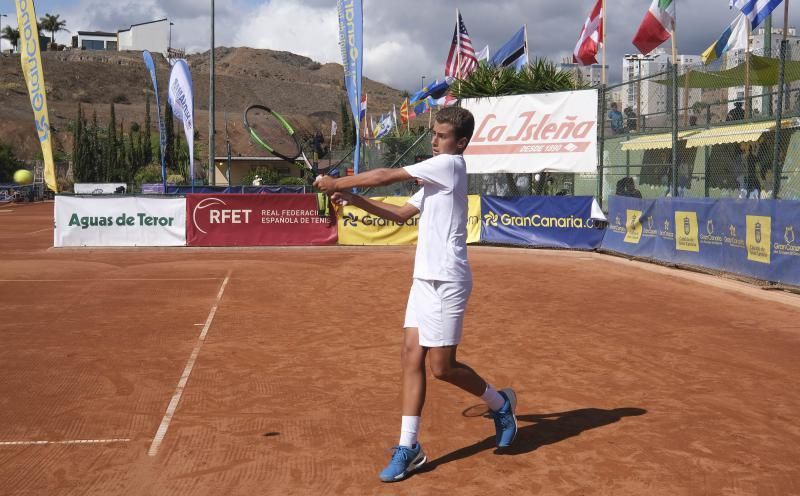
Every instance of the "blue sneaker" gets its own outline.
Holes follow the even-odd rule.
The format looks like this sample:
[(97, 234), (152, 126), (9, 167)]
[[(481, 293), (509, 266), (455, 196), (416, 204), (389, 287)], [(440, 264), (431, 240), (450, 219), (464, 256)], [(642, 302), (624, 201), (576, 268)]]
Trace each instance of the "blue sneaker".
[(389, 464), (380, 474), (381, 481), (386, 482), (394, 482), (402, 480), (408, 476), (411, 472), (417, 469), (427, 461), (427, 458), (421, 447), (421, 443), (416, 443), (414, 447), (397, 446), (393, 448), (394, 452)]
[(489, 412), (494, 421), (496, 432), (496, 444), (498, 448), (502, 448), (510, 446), (513, 442), (517, 433), (517, 422), (515, 414), (516, 400), (516, 395), (512, 389), (507, 388), (498, 392), (505, 400), (504, 405), (497, 411), (491, 411)]

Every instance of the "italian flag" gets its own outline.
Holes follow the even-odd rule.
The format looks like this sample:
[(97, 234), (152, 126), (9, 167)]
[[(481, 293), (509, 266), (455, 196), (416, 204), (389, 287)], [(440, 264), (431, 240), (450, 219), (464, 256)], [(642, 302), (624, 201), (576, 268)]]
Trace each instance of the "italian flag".
[(671, 37), (670, 30), (674, 22), (675, 14), (674, 0), (652, 0), (651, 5), (642, 22), (633, 40), (633, 44), (645, 55), (649, 53)]

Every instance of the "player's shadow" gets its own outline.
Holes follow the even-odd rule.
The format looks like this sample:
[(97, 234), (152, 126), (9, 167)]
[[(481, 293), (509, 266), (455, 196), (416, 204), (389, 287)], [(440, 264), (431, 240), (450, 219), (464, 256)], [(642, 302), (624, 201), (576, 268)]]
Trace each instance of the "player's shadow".
[[(461, 448), (430, 461), (418, 471), (423, 472), (434, 470), (438, 466), (465, 458), (486, 450), (495, 450), (495, 453), (505, 455), (518, 455), (532, 452), (542, 446), (556, 443), (578, 435), (585, 431), (614, 423), (625, 417), (643, 415), (648, 411), (638, 408), (620, 408), (608, 410), (595, 408), (587, 408), (572, 411), (544, 414), (517, 415), (518, 425), (517, 437), (511, 447), (505, 448), (496, 448), (494, 435), (474, 444)], [(468, 412), (474, 411), (474, 406), (463, 413), (469, 416)]]

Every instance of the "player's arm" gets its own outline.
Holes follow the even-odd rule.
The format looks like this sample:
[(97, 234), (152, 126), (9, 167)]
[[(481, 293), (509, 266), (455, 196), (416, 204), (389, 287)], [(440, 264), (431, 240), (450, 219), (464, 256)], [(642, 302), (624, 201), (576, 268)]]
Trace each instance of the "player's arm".
[(321, 176), (315, 181), (314, 186), (324, 193), (332, 193), (338, 191), (345, 191), (354, 188), (383, 186), (399, 182), (409, 181), (414, 179), (404, 168), (382, 168), (376, 169), (352, 176), (348, 176), (339, 178), (335, 178), (328, 176)]
[(333, 200), (338, 203), (345, 201), (372, 214), (382, 218), (398, 222), (404, 222), (419, 213), (419, 209), (410, 203), (407, 203), (401, 206), (391, 204), (350, 193), (340, 192), (342, 193), (334, 193)]

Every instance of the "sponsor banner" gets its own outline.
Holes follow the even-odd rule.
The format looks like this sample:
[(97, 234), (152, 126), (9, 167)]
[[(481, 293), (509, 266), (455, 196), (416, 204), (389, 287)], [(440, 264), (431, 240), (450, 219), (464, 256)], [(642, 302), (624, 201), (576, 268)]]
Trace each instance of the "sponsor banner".
[(771, 227), (775, 200), (728, 200), (724, 202), (727, 213), (727, 232), (723, 241), (725, 245), (724, 256), (724, 270), (766, 280), (775, 280), (777, 275), (771, 263), (771, 243), (772, 231)]
[[(602, 244), (602, 248), (621, 253), (655, 259), (665, 262), (690, 265), (726, 271), (764, 280), (800, 285), (800, 247), (795, 236), (800, 227), (800, 202), (783, 200), (743, 200), (671, 199), (645, 200), (612, 196), (609, 200), (610, 224)], [(652, 218), (655, 234), (655, 243), (649, 243), (645, 237)], [(640, 226), (628, 227), (635, 216), (641, 218)]]
[(773, 220), (771, 224), (772, 242), (771, 264), (773, 267), (774, 281), (788, 284), (800, 285), (800, 201), (780, 201), (775, 209)]
[(16, 0), (17, 24), (19, 38), (17, 43), (19, 50), (22, 69), (34, 115), (34, 121), (43, 156), (44, 168), (44, 179), (47, 186), (52, 192), (58, 192), (52, 149), (51, 130), (46, 95), (46, 88), (41, 57), (39, 29), (33, 0)]
[(492, 196), (483, 196), (482, 201), (482, 224), (481, 239), (486, 242), (516, 244), (527, 246), (536, 246), (581, 249), (594, 249), (600, 246), (605, 230), (596, 227), (592, 214), (594, 201), (593, 197), (545, 196), (538, 196), (511, 198)]
[(215, 194), (211, 195), (191, 194), (186, 196), (187, 240), (188, 246), (274, 246), (335, 244), (337, 240), (336, 224), (329, 217), (319, 217), (316, 194), (282, 194), (278, 195), (256, 194)]
[[(339, 41), (344, 71), (344, 81), (349, 103), (355, 122), (360, 123), (360, 110), (362, 87), (362, 69), (364, 56), (363, 47), (363, 11), (362, 0), (338, 0), (337, 5), (339, 24)], [(360, 124), (354, 127), (356, 135), (353, 166), (355, 174), (359, 174), (360, 152), (361, 145)]]
[(57, 196), (55, 200), (55, 218), (54, 247), (81, 246), (183, 246), (186, 242), (186, 201), (182, 198), (104, 197), (93, 198), (64, 196)]
[(73, 190), (75, 194), (97, 195), (104, 195), (115, 194), (120, 188), (124, 188), (121, 192), (127, 189), (127, 183), (75, 183), (73, 186)]
[(617, 196), (609, 196), (609, 223), (602, 242), (603, 249), (626, 254), (631, 256), (652, 257), (658, 235), (659, 225), (656, 221), (655, 201)]
[(597, 172), (597, 120), (598, 96), (597, 89), (565, 92), (522, 95), (463, 100), (462, 106), (472, 112), (475, 118), (476, 128), (469, 146), (464, 153), (469, 173)]
[[(339, 244), (344, 245), (407, 245), (416, 244), (418, 232), (419, 215), (403, 223), (399, 223), (383, 219), (354, 206), (348, 205), (343, 210), (338, 220), (339, 238)], [(479, 195), (469, 195), (467, 237), (467, 243), (476, 243), (480, 241), (481, 227), (480, 217), (481, 201)], [(401, 206), (407, 203), (409, 197), (376, 197), (372, 199), (386, 202), (393, 205)]]

